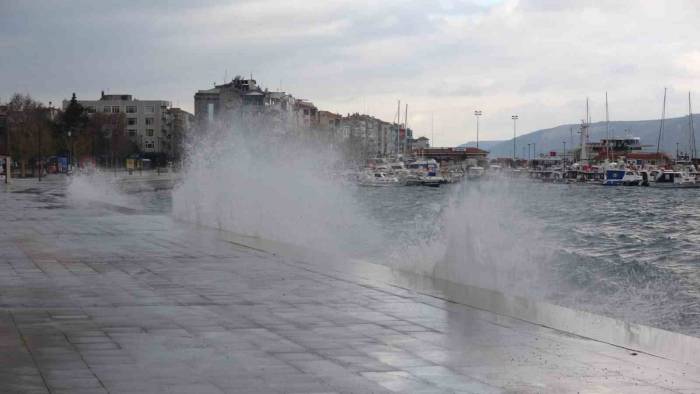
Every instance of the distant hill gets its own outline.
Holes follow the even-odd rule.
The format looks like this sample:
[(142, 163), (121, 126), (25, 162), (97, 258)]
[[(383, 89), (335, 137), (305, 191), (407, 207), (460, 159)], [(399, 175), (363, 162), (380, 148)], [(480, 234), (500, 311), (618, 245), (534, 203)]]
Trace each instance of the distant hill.
[[(480, 139), (479, 144), (479, 148), (485, 150), (490, 151), (492, 147), (504, 141), (499, 140), (493, 140), (481, 141)], [(466, 143), (458, 146), (460, 147), (476, 147), (476, 142), (474, 141), (470, 141)]]
[[(527, 144), (535, 144), (537, 154), (544, 153), (551, 151), (561, 152), (563, 148), (562, 141), (566, 141), (567, 150), (571, 149), (571, 131), (573, 131), (573, 147), (580, 146), (579, 124), (567, 124), (552, 128), (539, 130), (516, 137), (517, 157), (523, 157), (523, 148), (527, 157)], [(610, 121), (609, 126), (612, 135), (639, 137), (642, 144), (646, 146), (644, 150), (655, 151), (659, 134), (660, 120), (644, 120), (642, 121)], [(681, 152), (688, 152), (689, 140), (689, 133), (688, 116), (685, 117), (666, 119), (664, 125), (664, 132), (661, 150), (675, 157), (677, 141)], [(488, 156), (492, 158), (505, 157), (513, 157), (513, 139), (502, 141), (480, 141), (480, 147), (490, 152)], [(589, 130), (589, 142), (595, 142), (606, 136), (606, 127), (605, 122), (598, 122), (592, 124)], [(693, 114), (693, 121), (696, 132), (696, 139), (700, 139), (700, 114)], [(700, 149), (700, 141), (697, 144)]]

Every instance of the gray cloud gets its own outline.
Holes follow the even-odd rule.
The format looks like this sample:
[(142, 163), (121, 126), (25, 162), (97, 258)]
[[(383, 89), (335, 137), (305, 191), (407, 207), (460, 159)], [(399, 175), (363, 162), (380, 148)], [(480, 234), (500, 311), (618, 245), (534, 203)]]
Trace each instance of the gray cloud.
[(510, 113), (520, 114), (519, 129), (525, 131), (580, 119), (585, 96), (597, 97), (593, 102), (594, 117), (601, 113), (601, 96), (609, 90), (613, 112), (618, 119), (656, 118), (663, 86), (671, 87), (669, 114), (683, 114), (682, 99), (686, 91), (700, 88), (700, 53), (695, 48), (700, 10), (697, 2), (603, 1), (488, 0), (421, 2), (386, 1), (361, 4), (351, 1), (263, 1), (205, 2), (177, 1), (149, 4), (125, 1), (26, 2), (4, 1), (0, 6), (0, 101), (15, 91), (28, 92), (43, 100), (57, 102), (75, 91), (79, 97), (96, 97), (100, 90), (133, 93), (136, 97), (166, 99), (191, 110), (193, 92), (223, 80), (224, 74), (253, 74), (265, 87), (282, 88), (300, 97), (313, 99), (319, 107), (343, 113), (367, 110), (386, 119), (392, 120), (397, 98), (409, 103), (412, 125), (427, 133), (433, 113), (439, 142), (453, 145), (471, 137), (473, 108), (483, 109), (484, 137), (489, 139), (508, 138), (512, 133)]

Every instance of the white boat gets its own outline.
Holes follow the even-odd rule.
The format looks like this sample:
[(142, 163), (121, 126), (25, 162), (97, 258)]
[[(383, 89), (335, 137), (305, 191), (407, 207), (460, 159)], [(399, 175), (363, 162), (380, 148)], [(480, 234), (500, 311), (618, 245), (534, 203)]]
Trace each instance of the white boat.
[(401, 183), (397, 177), (390, 176), (383, 172), (367, 171), (361, 174), (358, 178), (358, 184), (362, 186), (384, 187), (389, 186), (400, 186)]
[(671, 170), (667, 170), (659, 173), (653, 183), (649, 186), (663, 188), (700, 188), (700, 183), (696, 182), (696, 179), (686, 172)]
[(485, 171), (483, 167), (475, 166), (473, 166), (468, 168), (467, 173), (467, 178), (470, 179), (477, 179), (481, 178), (484, 174)]

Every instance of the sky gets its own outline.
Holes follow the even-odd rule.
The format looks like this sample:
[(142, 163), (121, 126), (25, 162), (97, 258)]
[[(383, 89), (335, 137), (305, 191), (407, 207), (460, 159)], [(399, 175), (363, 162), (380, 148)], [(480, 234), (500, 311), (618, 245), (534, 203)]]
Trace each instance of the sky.
[(28, 93), (40, 101), (58, 103), (75, 92), (79, 99), (98, 99), (100, 92), (132, 94), (137, 98), (166, 100), (192, 112), (194, 92), (238, 75), (253, 76), (261, 86), (313, 101), (319, 109), (342, 113), (368, 113), (390, 122), (396, 118), (397, 99), (408, 106), (408, 122), (415, 136), (426, 135), (438, 146), (456, 145), (476, 138), (474, 110), (481, 110), (480, 139), (485, 140), (513, 138), (513, 114), (519, 115), (515, 131), (519, 134), (567, 123), (578, 123), (584, 116), (586, 97), (590, 98), (592, 121), (605, 119), (605, 92), (608, 91), (610, 120), (659, 119), (664, 88), (668, 88), (667, 116), (682, 116), (688, 113), (687, 97), (689, 90), (700, 107), (700, 1), (546, 0), (383, 1), (269, 0), (237, 1), (42, 1), (0, 0), (0, 101), (7, 101), (13, 92)]

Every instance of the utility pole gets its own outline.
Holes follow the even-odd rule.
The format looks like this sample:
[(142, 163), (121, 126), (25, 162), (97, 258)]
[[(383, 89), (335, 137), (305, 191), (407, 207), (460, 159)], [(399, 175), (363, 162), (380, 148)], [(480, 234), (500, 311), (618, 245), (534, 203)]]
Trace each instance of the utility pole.
[(477, 130), (476, 137), (476, 147), (478, 150), (479, 146), (479, 118), (482, 114), (482, 111), (480, 110), (476, 110), (475, 109), (474, 114), (476, 118), (476, 132)]
[(516, 122), (517, 118), (516, 115), (512, 115), (511, 117), (513, 121), (513, 161), (515, 164), (516, 154)]

